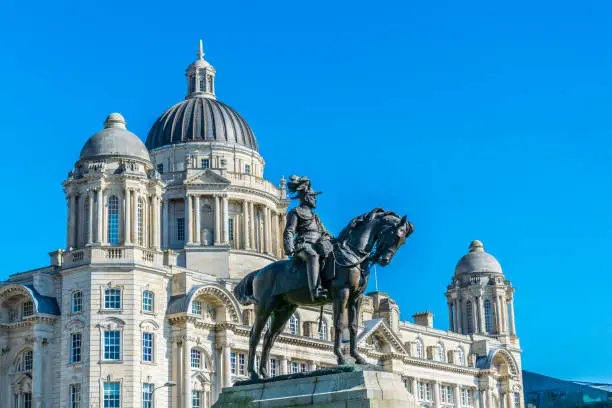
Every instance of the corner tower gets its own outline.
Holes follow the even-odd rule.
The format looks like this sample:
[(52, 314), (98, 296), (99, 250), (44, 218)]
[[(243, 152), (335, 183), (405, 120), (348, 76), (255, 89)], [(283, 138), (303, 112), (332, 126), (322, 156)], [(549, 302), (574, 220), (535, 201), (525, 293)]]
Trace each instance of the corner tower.
[(509, 281), (505, 279), (501, 266), (495, 258), (484, 250), (484, 246), (481, 241), (475, 240), (470, 245), (468, 253), (461, 258), (456, 267), (454, 277), (445, 294), (448, 301), (450, 330), (459, 333), (468, 334), (477, 333), (496, 336), (509, 336), (516, 339), (516, 333), (514, 321), (514, 312), (513, 295), (515, 290)]
[(234, 109), (216, 99), (215, 69), (204, 57), (201, 40), (196, 60), (186, 68), (187, 94), (186, 99), (171, 107), (159, 117), (150, 130), (146, 142), (153, 164), (166, 186), (162, 206), (162, 248), (178, 251), (178, 265), (224, 278), (238, 278), (247, 272), (261, 267), (284, 256), (280, 236), (284, 227), (287, 202), (284, 184), (276, 185), (264, 179), (264, 160), (260, 154), (254, 134), (247, 122)]

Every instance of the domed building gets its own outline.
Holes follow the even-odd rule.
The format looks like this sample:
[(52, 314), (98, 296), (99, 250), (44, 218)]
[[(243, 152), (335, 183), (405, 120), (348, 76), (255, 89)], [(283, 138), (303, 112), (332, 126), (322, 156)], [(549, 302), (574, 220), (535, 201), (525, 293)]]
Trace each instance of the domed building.
[[(201, 44), (195, 61), (186, 69), (187, 97), (161, 114), (152, 126), (145, 142), (128, 130), (126, 118), (116, 112), (107, 116), (102, 129), (86, 140), (79, 157), (63, 184), (68, 207), (66, 248), (51, 252), (49, 266), (12, 275), (0, 285), (0, 407), (16, 408), (137, 407), (210, 408), (222, 390), (237, 380), (245, 379), (249, 332), (253, 317), (252, 306), (242, 307), (231, 292), (234, 284), (246, 274), (285, 257), (281, 242), (288, 205), (284, 179), (275, 185), (264, 177), (265, 164), (252, 129), (238, 112), (216, 99), (215, 68), (205, 60)], [(436, 408), (522, 408), (521, 352), (514, 325), (513, 290), (498, 261), (476, 240), (459, 262), (446, 293), (449, 307), (449, 330), (433, 328), (433, 314), (426, 312), (413, 314), (413, 322), (401, 321), (399, 305), (385, 292), (365, 294), (360, 304), (358, 348), (368, 361), (400, 375), (420, 406)], [(296, 310), (274, 346), (268, 370), (272, 375), (300, 372), (335, 365), (332, 344), (331, 309), (325, 308), (319, 331), (319, 309), (306, 307)]]

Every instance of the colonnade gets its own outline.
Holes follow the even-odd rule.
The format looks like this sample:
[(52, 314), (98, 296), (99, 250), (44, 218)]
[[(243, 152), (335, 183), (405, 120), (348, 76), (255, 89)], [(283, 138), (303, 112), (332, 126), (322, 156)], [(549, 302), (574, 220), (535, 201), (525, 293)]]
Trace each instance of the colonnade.
[[(156, 194), (151, 195), (131, 187), (123, 187), (121, 191), (111, 188), (102, 188), (98, 187), (79, 193), (71, 193), (68, 198), (68, 217), (67, 248), (78, 248), (91, 245), (115, 244), (128, 245), (132, 244), (155, 249), (160, 249), (160, 240), (161, 224), (160, 215), (161, 197)], [(116, 227), (118, 231), (119, 241), (110, 243), (109, 238), (109, 209), (109, 199), (113, 196), (117, 198), (116, 221)]]
[[(511, 335), (516, 335), (513, 298), (512, 296), (507, 297), (504, 293), (495, 292), (491, 295), (487, 296), (481, 295), (455, 299), (448, 303), (449, 313), (449, 324), (450, 330), (459, 333), (467, 334), (474, 333), (486, 333), (485, 310), (484, 303), (488, 299), (491, 305), (492, 321), (495, 334), (507, 333)], [(471, 302), (471, 313), (468, 313), (468, 302)]]

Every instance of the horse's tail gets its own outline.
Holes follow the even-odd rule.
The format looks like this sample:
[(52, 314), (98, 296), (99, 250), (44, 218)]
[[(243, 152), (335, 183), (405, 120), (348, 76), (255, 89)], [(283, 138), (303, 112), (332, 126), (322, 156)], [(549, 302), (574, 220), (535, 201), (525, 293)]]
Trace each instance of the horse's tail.
[(233, 291), (238, 301), (241, 305), (246, 306), (256, 303), (256, 299), (254, 299), (253, 294), (253, 281), (255, 277), (259, 270), (247, 274), (234, 288)]

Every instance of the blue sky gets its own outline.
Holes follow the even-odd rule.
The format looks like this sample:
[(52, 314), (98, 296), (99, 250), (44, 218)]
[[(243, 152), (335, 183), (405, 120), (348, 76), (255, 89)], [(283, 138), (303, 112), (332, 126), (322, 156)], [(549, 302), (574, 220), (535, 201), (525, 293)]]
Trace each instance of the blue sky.
[(207, 58), (217, 69), (217, 97), (239, 111), (252, 126), (267, 164), (266, 177), (274, 182), (293, 173), (309, 175), (321, 191), (319, 213), (330, 230), (337, 233), (353, 216), (379, 205), (409, 216), (417, 229), (389, 267), (378, 270), (379, 288), (398, 300), (403, 320), (424, 309), (435, 313), (435, 327), (448, 328), (447, 308), (443, 293), (452, 276), (455, 265), (473, 239), (483, 240), (486, 250), (497, 257), (516, 289), (516, 319), (525, 369), (561, 378), (612, 381), (612, 329), (609, 299), (612, 234), (611, 196), (612, 75), (612, 4), (603, 1), (477, 2), (319, 2), (304, 2), (118, 2), (6, 2), (0, 15), (0, 70), (0, 126), (5, 174), (0, 211), (5, 214), (0, 243), (5, 252), (0, 280), (12, 273), (46, 265), (49, 251), (64, 246), (66, 207), (61, 185), (87, 138), (101, 128), (106, 115), (117, 110), (127, 118), (128, 128), (145, 140), (149, 127), (162, 112), (185, 96), (184, 70), (195, 57), (198, 39), (203, 39)]

